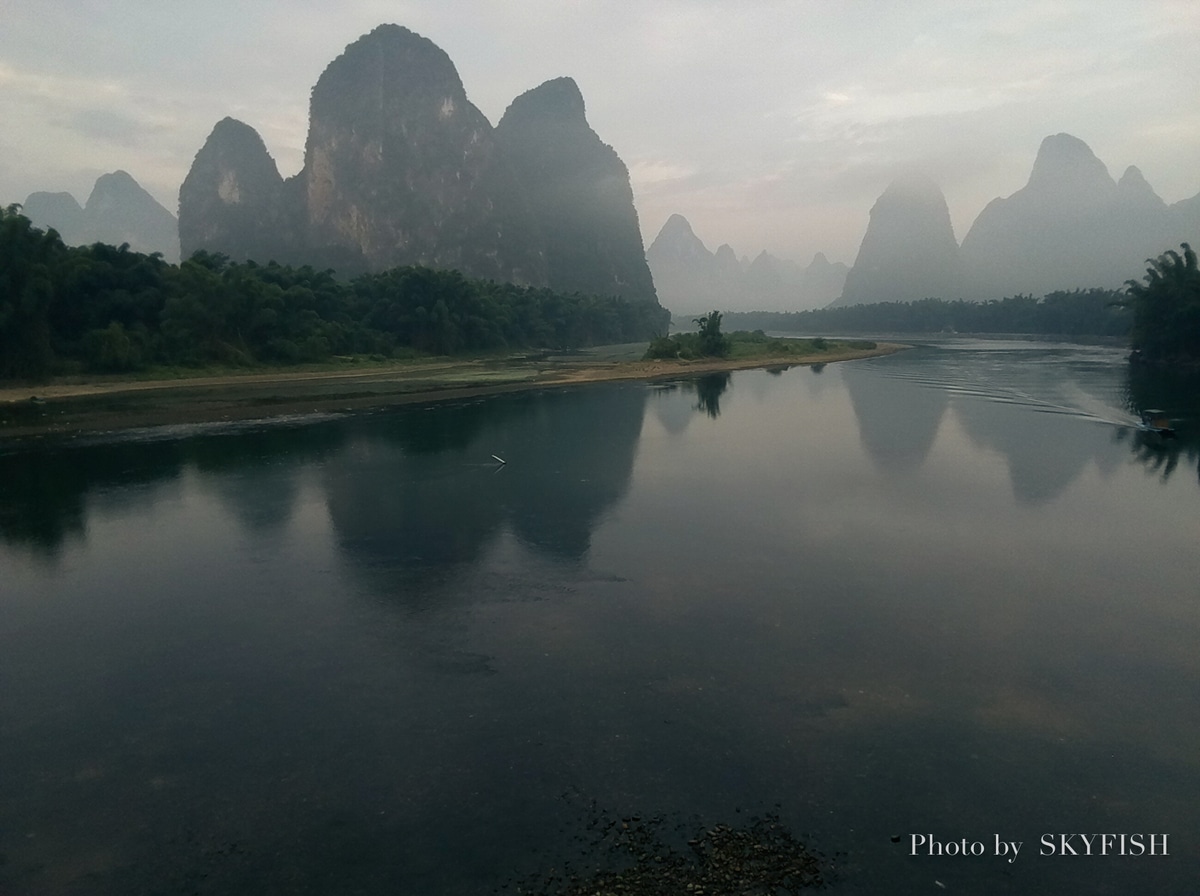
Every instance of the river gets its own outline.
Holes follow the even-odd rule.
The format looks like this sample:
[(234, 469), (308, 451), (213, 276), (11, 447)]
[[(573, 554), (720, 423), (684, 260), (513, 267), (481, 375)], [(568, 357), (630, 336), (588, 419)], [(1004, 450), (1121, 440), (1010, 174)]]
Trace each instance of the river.
[[(610, 824), (658, 825), (665, 841), (771, 814), (822, 857), (832, 893), (1194, 894), (1200, 857), (1200, 458), (1195, 385), (1127, 371), (1122, 351), (1110, 347), (944, 337), (890, 357), (811, 368), (721, 374), (670, 384), (603, 384), (364, 413), (157, 429), (0, 449), (0, 894), (251, 893), (514, 893), (562, 872), (617, 861), (593, 837)], [(1161, 405), (1179, 422), (1179, 440), (1154, 445), (1131, 428), (1136, 407)]]

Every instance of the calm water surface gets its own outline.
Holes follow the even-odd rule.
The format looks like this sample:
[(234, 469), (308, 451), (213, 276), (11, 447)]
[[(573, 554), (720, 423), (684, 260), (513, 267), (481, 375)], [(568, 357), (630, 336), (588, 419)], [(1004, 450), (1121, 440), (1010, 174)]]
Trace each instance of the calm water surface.
[[(594, 815), (658, 814), (706, 825), (773, 811), (838, 866), (833, 893), (1195, 894), (1200, 883), (1200, 457), (1194, 384), (1127, 375), (1119, 349), (994, 341), (946, 340), (887, 358), (778, 372), (750, 371), (667, 385), (607, 385), (327, 419), (154, 431), (0, 454), (0, 894), (274, 893), (511, 893), (524, 876), (592, 858), (579, 846)], [(1066, 833), (1167, 834), (1169, 856), (1039, 856), (1040, 837)], [(1130, 427), (1133, 406), (1167, 406), (1183, 437), (1172, 447), (1143, 443)], [(910, 856), (913, 835), (986, 844), (980, 857)], [(1015, 862), (994, 856), (995, 837), (1024, 843)]]

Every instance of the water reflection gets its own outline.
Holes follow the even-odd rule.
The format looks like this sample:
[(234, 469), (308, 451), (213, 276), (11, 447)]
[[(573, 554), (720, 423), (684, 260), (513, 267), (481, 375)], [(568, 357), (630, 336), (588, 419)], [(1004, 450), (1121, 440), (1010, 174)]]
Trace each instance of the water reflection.
[[(447, 582), (456, 572), (471, 566), (504, 529), (513, 532), (524, 545), (558, 559), (577, 563), (585, 557), (596, 522), (627, 491), (648, 395), (646, 388), (631, 387), (521, 394), (479, 403), (404, 411), (356, 428), (347, 449), (324, 467), (324, 482), (330, 516), (342, 552), (355, 570), (377, 591), (401, 602), (428, 600), (423, 585)], [(436, 453), (411, 452), (413, 444), (430, 445), (432, 431), (441, 447)], [(499, 466), (493, 454), (507, 461)]]
[[(594, 525), (627, 488), (649, 391), (639, 386), (523, 394), (457, 405), (442, 404), (402, 409), (393, 413), (297, 425), (263, 425), (170, 438), (169, 428), (136, 438), (75, 446), (49, 445), (0, 455), (0, 540), (53, 559), (70, 538), (86, 538), (89, 511), (102, 504), (160, 501), (162, 488), (192, 469), (202, 489), (216, 497), (247, 532), (279, 531), (293, 517), (301, 470), (318, 464), (334, 528), (354, 564), (381, 574), (373, 558), (389, 557), (388, 567), (423, 576), (473, 561), (505, 526), (534, 549), (575, 562), (586, 554)], [(680, 388), (700, 395), (699, 405), (685, 405), (687, 418), (703, 407), (711, 414), (730, 378), (728, 374)], [(491, 456), (504, 457), (509, 463), (501, 467)]]
[[(784, 374), (736, 373), (738, 400), (709, 419), (696, 384), (607, 386), (372, 414), (300, 427), (51, 452), (2, 468), (31, 478), (23, 501), (2, 501), (6, 520), (34, 510), (40, 487), (70, 480), (47, 543), (65, 545), (62, 564), (15, 563), (0, 574), (0, 719), (0, 891), (17, 893), (276, 892), (465, 893), (497, 892), (515, 866), (555, 867), (575, 833), (562, 793), (616, 807), (731, 821), (781, 800), (793, 826), (845, 856), (843, 895), (927, 893), (935, 878), (962, 892), (1192, 892), (1180, 864), (913, 862), (888, 837), (905, 831), (1004, 832), (1033, 843), (1041, 830), (1196, 830), (1196, 657), (1194, 485), (1177, 477), (1151, 490), (1129, 453), (1124, 402), (1103, 400), (1124, 374), (1050, 362), (1046, 376), (960, 349)], [(1016, 436), (1044, 430), (1046, 478)], [(882, 398), (916, 407), (917, 436)], [(1096, 463), (1105, 479), (1077, 473), (1079, 456)], [(641, 425), (650, 399), (663, 427)], [(62, 541), (86, 531), (86, 551)]]
[(952, 354), (962, 380), (953, 394), (955, 411), (969, 437), (978, 445), (999, 452), (1006, 460), (1015, 497), (1024, 504), (1045, 504), (1057, 497), (1091, 464), (1103, 473), (1111, 473), (1118, 464), (1118, 454), (1111, 450), (1111, 440), (1097, 439), (1095, 427), (1123, 427), (1127, 420), (1120, 406), (1119, 392), (1113, 375), (1123, 356), (1123, 349), (1100, 346), (1093, 347), (1015, 342), (996, 342), (974, 347), (969, 343)]
[(305, 467), (323, 462), (341, 449), (346, 434), (337, 420), (297, 426), (268, 425), (239, 435), (189, 440), (182, 446), (184, 464), (203, 474), (204, 489), (217, 497), (221, 504), (230, 511), (244, 530), (257, 533), (280, 532), (292, 518), (299, 490), (299, 473)]
[(682, 434), (698, 411), (711, 419), (718, 419), (721, 413), (720, 400), (732, 382), (731, 373), (722, 371), (673, 382), (658, 384), (653, 388), (654, 398), (653, 407), (655, 415), (666, 431), (674, 435)]
[(1014, 496), (1022, 503), (1036, 505), (1055, 500), (1090, 464), (1108, 476), (1121, 464), (1119, 453), (1079, 422), (1113, 428), (1114, 440), (1120, 439), (1130, 421), (1114, 375), (1123, 353), (1120, 349), (1006, 341), (954, 340), (871, 362), (844, 365), (842, 372), (859, 426), (861, 442), (879, 471), (892, 476), (911, 475), (924, 465), (947, 407), (972, 443), (1005, 459)]
[(731, 376), (730, 372), (715, 372), (696, 378), (694, 385), (697, 397), (696, 409), (702, 411), (711, 419), (717, 419), (720, 415), (720, 399), (730, 384)]
[[(153, 502), (188, 469), (202, 473), (201, 482), (247, 531), (281, 531), (294, 513), (301, 468), (328, 465), (323, 481), (346, 550), (367, 557), (403, 543), (418, 570), (471, 562), (505, 525), (540, 551), (576, 561), (586, 553), (593, 525), (626, 489), (647, 399), (652, 393), (655, 416), (669, 434), (680, 435), (698, 413), (716, 421), (732, 380), (727, 372), (647, 389), (581, 390), (579, 402), (564, 402), (553, 393), (417, 408), (363, 418), (170, 436), (172, 431), (78, 448), (55, 445), (0, 455), (0, 540), (52, 559), (66, 542), (86, 538), (89, 508)], [(923, 467), (949, 406), (972, 443), (1005, 458), (1014, 494), (1022, 503), (1045, 504), (1063, 492), (1090, 463), (1109, 475), (1121, 460), (1107, 445), (1120, 444), (1153, 477), (1172, 478), (1180, 469), (1200, 471), (1200, 373), (1143, 366), (1122, 367), (1123, 378), (1113, 379), (1114, 351), (964, 342), (859, 364), (839, 365), (832, 381), (815, 366), (803, 380), (811, 394), (845, 384), (864, 449), (879, 472), (907, 476)], [(1145, 439), (1128, 425), (1140, 408), (1162, 406), (1177, 423), (1178, 440)], [(1078, 425), (1081, 417), (1114, 427), (1112, 440), (1098, 440)], [(513, 463), (495, 476), (491, 454), (512, 455)], [(360, 465), (371, 472), (353, 478), (346, 472)]]
[(1093, 458), (1098, 444), (1088, 429), (1079, 426), (1079, 420), (1067, 414), (1037, 411), (1021, 405), (963, 399), (955, 403), (955, 412), (968, 436), (979, 446), (996, 451), (1004, 457), (1008, 468), (1014, 496), (1023, 503), (1038, 504), (1048, 502), (1063, 492)]
[(1132, 455), (1148, 472), (1167, 480), (1182, 466), (1186, 469), (1195, 468), (1200, 478), (1200, 370), (1193, 368), (1168, 368), (1144, 364), (1129, 364), (1125, 379), (1127, 407), (1135, 417), (1148, 408), (1163, 409), (1176, 428), (1176, 438), (1165, 440), (1153, 435), (1131, 429), (1128, 442)]
[(867, 453), (880, 471), (886, 474), (912, 473), (923, 465), (935, 438), (949, 401), (945, 389), (924, 386), (898, 373), (866, 365), (846, 364), (841, 371), (859, 427), (860, 439)]
[(162, 443), (136, 446), (98, 446), (88, 450), (86, 463), (82, 463), (79, 452), (67, 450), (49, 450), (14, 453), (0, 456), (0, 538), (44, 558), (54, 558), (65, 541), (86, 537), (89, 501), (96, 494), (110, 491), (122, 501), (142, 500), (148, 502), (156, 500), (152, 490), (176, 478), (183, 466), (178, 444)]
[(133, 433), (103, 441), (82, 440), (81, 444), (49, 443), (0, 455), (0, 539), (52, 560), (67, 541), (86, 537), (88, 515), (93, 509), (118, 510), (151, 505), (162, 499), (162, 490), (191, 468), (205, 474), (203, 480), (244, 526), (254, 529), (277, 529), (289, 520), (296, 496), (295, 473), (298, 468), (336, 451), (343, 437), (336, 423), (311, 423), (300, 425), (237, 426), (226, 432), (214, 427), (208, 434), (170, 437), (175, 430), (167, 426), (149, 433)]
[(652, 389), (653, 401), (651, 406), (658, 421), (669, 434), (676, 436), (684, 433), (695, 414), (695, 407), (688, 401), (679, 399), (685, 393), (683, 386), (678, 382), (655, 384)]

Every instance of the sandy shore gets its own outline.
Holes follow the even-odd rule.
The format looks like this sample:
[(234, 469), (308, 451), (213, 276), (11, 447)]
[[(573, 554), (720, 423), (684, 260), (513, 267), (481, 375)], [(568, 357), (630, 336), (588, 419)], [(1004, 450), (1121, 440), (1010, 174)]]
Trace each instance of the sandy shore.
[(623, 380), (678, 379), (715, 371), (818, 364), (889, 354), (905, 346), (880, 342), (875, 349), (833, 350), (810, 355), (728, 360), (636, 360), (637, 350), (603, 350), (581, 354), (461, 360), (449, 359), (398, 363), (393, 366), (311, 372), (279, 371), (152, 381), (119, 380), (65, 381), (0, 389), (0, 439), (73, 434), (170, 424), (252, 419), (303, 413), (367, 409), (407, 403), (458, 399), (518, 390)]

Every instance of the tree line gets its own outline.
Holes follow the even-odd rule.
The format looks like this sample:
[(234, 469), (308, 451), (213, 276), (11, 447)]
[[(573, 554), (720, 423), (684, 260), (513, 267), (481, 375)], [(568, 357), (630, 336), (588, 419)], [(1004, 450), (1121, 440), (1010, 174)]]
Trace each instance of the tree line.
[(101, 244), (68, 248), (55, 231), (35, 228), (16, 205), (0, 209), (0, 377), (36, 380), (67, 371), (122, 372), (157, 366), (288, 364), (324, 361), (332, 356), (367, 355), (384, 358), (416, 353), (441, 355), (530, 347), (570, 349), (591, 345), (645, 340), (667, 328), (668, 313), (655, 303), (610, 297), (557, 293), (547, 289), (468, 279), (459, 272), (408, 266), (340, 281), (332, 270), (231, 261), (223, 255), (200, 252), (175, 266), (159, 257)]
[(800, 332), (1009, 333), (1127, 338), (1138, 360), (1163, 364), (1200, 366), (1200, 269), (1196, 253), (1188, 243), (1181, 243), (1180, 251), (1170, 250), (1148, 261), (1142, 281), (1130, 279), (1122, 291), (1097, 289), (1052, 292), (1041, 299), (1027, 294), (983, 302), (951, 301), (930, 298), (917, 301), (861, 305), (796, 312), (729, 312), (725, 320), (741, 328)]
[(925, 333), (948, 332), (977, 333), (1019, 333), (1052, 335), (1126, 337), (1130, 334), (1132, 315), (1124, 305), (1126, 293), (1114, 290), (1090, 289), (1049, 293), (1044, 298), (1022, 295), (981, 302), (929, 298), (915, 301), (871, 304), (793, 312), (728, 312), (725, 321), (738, 328), (821, 333)]

